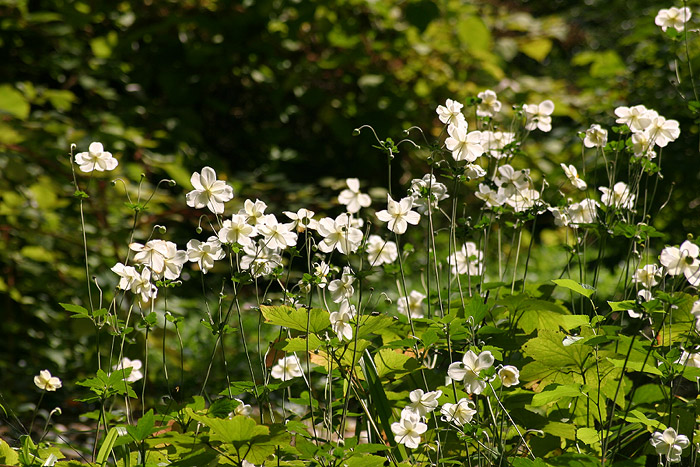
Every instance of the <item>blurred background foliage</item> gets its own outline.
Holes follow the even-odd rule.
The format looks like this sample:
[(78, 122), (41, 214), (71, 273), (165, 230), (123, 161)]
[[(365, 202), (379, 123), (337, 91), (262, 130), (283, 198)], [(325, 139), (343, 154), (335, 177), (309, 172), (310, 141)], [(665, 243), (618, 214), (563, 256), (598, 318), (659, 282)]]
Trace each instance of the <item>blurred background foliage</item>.
[[(311, 0), (289, 1), (144, 0), (125, 2), (58, 0), (0, 0), (0, 219), (0, 305), (3, 320), (0, 359), (3, 396), (14, 406), (33, 399), (31, 375), (46, 367), (69, 380), (95, 367), (94, 330), (84, 322), (69, 319), (58, 303), (85, 303), (87, 294), (78, 208), (68, 159), (72, 142), (83, 152), (91, 141), (100, 141), (121, 162), (115, 173), (78, 177), (82, 188), (91, 194), (85, 203), (91, 271), (109, 299), (116, 280), (108, 268), (125, 257), (133, 216), (124, 196), (148, 198), (162, 178), (175, 179), (176, 188), (161, 186), (137, 222), (135, 240), (145, 241), (156, 222), (168, 226), (167, 238), (183, 247), (199, 220), (198, 213), (183, 204), (191, 172), (210, 164), (234, 186), (239, 204), (247, 197), (265, 199), (272, 212), (303, 207), (333, 214), (340, 178), (359, 177), (364, 187), (387, 186), (386, 158), (373, 148), (369, 132), (353, 138), (353, 129), (365, 123), (373, 126), (381, 138), (402, 139), (404, 130), (418, 124), (430, 138), (440, 134), (434, 109), (448, 97), (463, 101), (490, 87), (506, 105), (551, 99), (556, 103), (553, 137), (532, 136), (526, 150), (528, 159), (516, 163), (540, 173), (558, 173), (559, 162), (577, 163), (582, 159), (578, 133), (597, 121), (607, 128), (614, 124), (612, 111), (616, 105), (643, 104), (681, 122), (682, 138), (664, 151), (663, 170), (667, 182), (657, 195), (657, 206), (665, 201), (673, 184), (673, 198), (655, 221), (675, 244), (700, 226), (698, 127), (687, 101), (693, 100), (685, 49), (654, 26), (655, 13), (669, 3), (637, 0), (466, 1), (460, 0)], [(392, 167), (395, 189), (426, 172), (425, 153), (404, 145)], [(197, 331), (184, 329), (188, 363), (209, 359), (210, 345), (197, 347)], [(181, 310), (197, 307), (196, 290), (170, 305)], [(700, 51), (694, 35), (689, 57), (699, 71)], [(119, 176), (125, 183), (109, 183)], [(540, 229), (554, 228), (543, 221)]]

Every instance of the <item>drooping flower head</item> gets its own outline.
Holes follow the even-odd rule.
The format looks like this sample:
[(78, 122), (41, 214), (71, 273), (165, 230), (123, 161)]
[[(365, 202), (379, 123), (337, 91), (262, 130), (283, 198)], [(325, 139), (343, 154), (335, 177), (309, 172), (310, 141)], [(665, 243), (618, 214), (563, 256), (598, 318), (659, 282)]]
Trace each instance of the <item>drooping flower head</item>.
[(677, 463), (681, 461), (682, 450), (689, 446), (690, 442), (687, 436), (681, 434), (677, 434), (673, 428), (668, 428), (662, 432), (654, 432), (650, 441), (650, 442), (658, 454), (667, 456), (668, 462), (673, 463)]
[(353, 327), (350, 322), (355, 317), (356, 311), (355, 306), (350, 304), (347, 300), (343, 300), (338, 311), (330, 313), (330, 318), (331, 327), (338, 337), (340, 341), (346, 340), (348, 341), (352, 340), (353, 334)]
[(570, 182), (579, 190), (586, 190), (587, 186), (586, 182), (579, 177), (578, 173), (576, 168), (572, 165), (567, 166), (567, 165), (562, 163), (561, 166)]

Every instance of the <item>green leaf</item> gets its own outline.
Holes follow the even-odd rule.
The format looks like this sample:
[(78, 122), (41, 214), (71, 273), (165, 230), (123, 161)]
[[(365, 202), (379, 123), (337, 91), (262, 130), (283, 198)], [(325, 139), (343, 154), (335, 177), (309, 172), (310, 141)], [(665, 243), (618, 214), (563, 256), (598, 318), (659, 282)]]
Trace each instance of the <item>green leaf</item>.
[(629, 411), (628, 415), (625, 417), (625, 421), (631, 423), (640, 423), (648, 428), (658, 431), (662, 431), (666, 429), (665, 425), (659, 421), (649, 419), (645, 414), (638, 410), (634, 409)]
[(632, 361), (630, 358), (626, 363), (624, 359), (619, 359), (607, 358), (608, 361), (613, 364), (614, 367), (619, 368), (624, 368), (628, 371), (633, 371), (651, 374), (659, 376), (663, 374), (656, 366), (654, 363), (647, 361), (644, 366), (644, 361)]
[(209, 415), (218, 418), (223, 418), (228, 417), (229, 414), (234, 411), (234, 410), (239, 403), (230, 399), (226, 398), (220, 398), (213, 402), (210, 406), (207, 413)]
[(517, 324), (526, 334), (530, 334), (535, 330), (550, 330), (554, 331), (559, 330), (560, 327), (567, 331), (578, 327), (587, 325), (589, 322), (589, 317), (582, 315), (561, 314), (547, 310), (525, 310), (522, 314)]
[(318, 309), (295, 308), (288, 306), (268, 306), (262, 305), (261, 311), (267, 323), (281, 326), (305, 332), (307, 331), (307, 318), (309, 321), (308, 331), (318, 333), (325, 330), (330, 326), (329, 313), (326, 311)]
[(27, 101), (22, 93), (17, 90), (10, 84), (2, 84), (0, 87), (0, 114), (5, 113), (22, 120), (24, 120), (29, 116), (30, 110), (30, 105)]
[(186, 409), (190, 417), (210, 428), (211, 438), (226, 443), (236, 443), (247, 442), (259, 435), (264, 435), (269, 433), (269, 429), (265, 426), (257, 425), (255, 421), (251, 418), (243, 416), (235, 416), (230, 419), (223, 419), (200, 415), (190, 409)]
[(623, 301), (616, 301), (618, 302), (609, 301), (606, 303), (611, 307), (611, 311), (622, 311), (633, 310), (635, 307), (635, 300), (625, 300)]
[(403, 353), (390, 349), (382, 349), (374, 355), (374, 359), (379, 377), (383, 378), (391, 374), (395, 376), (406, 373), (418, 368), (419, 364), (415, 359)]
[(105, 464), (110, 454), (119, 435), (117, 427), (112, 427), (108, 432), (104, 439), (96, 457), (95, 462), (101, 466)]
[(383, 467), (388, 458), (383, 457), (372, 455), (355, 455), (343, 463), (347, 467)]
[(551, 40), (543, 37), (538, 37), (540, 38), (525, 39), (520, 42), (519, 49), (527, 56), (542, 63), (549, 54), (552, 48), (553, 44)]
[(592, 428), (582, 427), (577, 430), (577, 438), (584, 443), (590, 446), (601, 442), (601, 433), (597, 430)]
[(306, 352), (307, 348), (307, 340), (308, 342), (308, 350), (313, 352), (314, 351), (324, 347), (324, 342), (314, 334), (313, 334), (301, 337), (290, 338), (283, 342), (280, 348), (286, 352)]
[(457, 24), (457, 35), (460, 41), (465, 48), (474, 52), (489, 52), (492, 46), (492, 41), (491, 32), (480, 17), (475, 15), (470, 14), (460, 19)]
[(138, 442), (142, 441), (146, 439), (158, 429), (155, 426), (155, 419), (154, 414), (152, 409), (142, 416), (138, 421), (136, 426), (127, 426), (127, 432), (132, 436), (134, 440)]
[(584, 395), (582, 392), (580, 385), (575, 385), (571, 384), (569, 385), (550, 385), (541, 392), (534, 395), (532, 399), (531, 405), (537, 407), (545, 405), (563, 398), (572, 397), (579, 397)]
[(8, 465), (17, 465), (19, 462), (19, 456), (17, 452), (10, 447), (7, 443), (0, 439), (0, 463)]
[(557, 279), (551, 281), (559, 286), (563, 287), (578, 293), (588, 298), (594, 294), (596, 290), (587, 285), (581, 284), (574, 281), (570, 279)]

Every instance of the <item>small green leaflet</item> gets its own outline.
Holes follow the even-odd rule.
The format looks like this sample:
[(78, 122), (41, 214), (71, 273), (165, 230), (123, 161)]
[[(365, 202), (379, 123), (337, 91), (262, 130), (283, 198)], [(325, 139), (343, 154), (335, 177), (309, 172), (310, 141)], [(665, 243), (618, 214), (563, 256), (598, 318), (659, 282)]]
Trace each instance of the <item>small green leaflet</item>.
[(570, 279), (556, 279), (551, 281), (561, 287), (563, 287), (578, 293), (588, 298), (595, 293), (595, 289), (587, 285), (579, 283)]

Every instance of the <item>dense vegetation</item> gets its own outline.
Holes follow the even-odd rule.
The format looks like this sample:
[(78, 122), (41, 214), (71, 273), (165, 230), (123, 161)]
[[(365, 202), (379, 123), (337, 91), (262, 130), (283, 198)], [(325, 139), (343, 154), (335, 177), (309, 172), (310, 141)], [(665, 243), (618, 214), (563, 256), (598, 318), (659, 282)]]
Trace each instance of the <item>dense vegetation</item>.
[[(393, 463), (559, 465), (637, 464), (667, 446), (666, 463), (684, 440), (663, 441), (671, 429), (695, 439), (696, 359), (694, 237), (700, 231), (698, 101), (693, 77), (700, 55), (694, 17), (679, 29), (654, 24), (660, 9), (671, 5), (640, 2), (384, 2), (54, 2), (0, 1), (0, 142), (1, 296), (5, 335), (0, 350), (2, 439), (0, 459), (7, 464), (42, 465), (57, 446), (83, 462), (188, 465), (273, 461), (359, 465)], [(616, 109), (639, 104), (678, 124), (680, 136), (658, 137), (639, 150), (639, 133)], [(149, 240), (173, 241), (176, 269), (171, 278), (141, 255)], [(265, 249), (251, 253), (254, 243), (226, 237), (227, 221), (253, 225), (272, 212), (276, 217), (255, 227)], [(315, 212), (272, 251), (270, 230), (306, 215), (301, 208)], [(480, 153), (453, 127), (461, 110), (470, 131), (481, 131)], [(224, 208), (207, 204), (212, 195), (198, 178), (218, 177)], [(358, 229), (350, 245), (324, 243), (335, 229)], [(424, 396), (430, 410), (409, 421), (401, 409)], [(421, 214), (404, 232), (389, 221), (406, 210)], [(449, 98), (465, 105), (448, 117), (434, 110)], [(393, 438), (405, 420), (427, 432)], [(479, 367), (472, 383), (451, 366)], [(502, 107), (489, 109), (486, 88), (495, 90)], [(496, 145), (483, 135), (512, 132)], [(695, 463), (695, 448), (682, 450), (684, 462)], [(411, 195), (411, 208), (391, 204)], [(346, 286), (346, 301), (330, 291)]]

